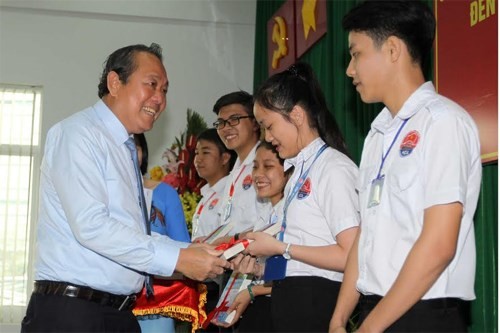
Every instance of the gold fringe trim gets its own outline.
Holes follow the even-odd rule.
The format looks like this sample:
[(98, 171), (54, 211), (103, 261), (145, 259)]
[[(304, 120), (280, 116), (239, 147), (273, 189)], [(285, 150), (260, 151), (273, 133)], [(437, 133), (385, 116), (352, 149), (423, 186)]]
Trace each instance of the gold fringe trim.
[[(202, 283), (198, 283), (198, 292), (200, 293), (199, 302), (199, 312), (200, 316), (204, 319), (196, 321), (198, 322), (198, 326), (196, 329), (200, 328), (207, 319), (207, 315), (204, 309), (205, 305), (207, 301), (207, 292), (208, 290), (206, 285)], [(191, 332), (194, 333), (194, 331)]]
[(191, 322), (191, 332), (193, 333), (202, 326), (207, 317), (204, 307), (206, 303), (207, 299), (207, 289), (206, 285), (200, 283), (198, 286), (198, 291), (200, 294), (198, 306), (198, 311), (194, 310), (188, 306), (174, 305), (170, 305), (162, 307), (147, 309), (136, 310), (135, 308), (132, 313), (136, 316), (159, 315), (170, 317), (179, 320), (184, 321)]

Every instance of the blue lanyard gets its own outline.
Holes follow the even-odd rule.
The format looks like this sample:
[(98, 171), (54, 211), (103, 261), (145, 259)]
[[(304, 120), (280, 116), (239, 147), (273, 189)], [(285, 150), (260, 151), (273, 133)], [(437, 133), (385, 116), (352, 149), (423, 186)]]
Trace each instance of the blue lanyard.
[(382, 169), (386, 159), (389, 153), (397, 139), (403, 128), (409, 119), (409, 117), (407, 120), (406, 118), (400, 126), (393, 140), (386, 153), (384, 154), (382, 154), (382, 159), (381, 163), (376, 179), (378, 179), (380, 178)]
[[(329, 145), (324, 144), (318, 151), (310, 166), (309, 166), (305, 172), (301, 173), (292, 190), (288, 196), (285, 202), (284, 209), (284, 214), (283, 218), (282, 227), (279, 236), (280, 241), (283, 241), (284, 234), (286, 227), (286, 221), (287, 211), (288, 207), (305, 181), (310, 170), (313, 165), (317, 159)], [(303, 167), (305, 162), (303, 162), (302, 167)]]

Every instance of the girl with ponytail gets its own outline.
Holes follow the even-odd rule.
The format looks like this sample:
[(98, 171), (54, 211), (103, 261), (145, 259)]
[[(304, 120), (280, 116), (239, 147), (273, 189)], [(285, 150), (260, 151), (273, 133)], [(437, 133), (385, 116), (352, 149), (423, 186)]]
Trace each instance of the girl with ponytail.
[(263, 280), (272, 280), (272, 325), (277, 332), (326, 332), (337, 298), (348, 253), (357, 233), (359, 223), (358, 200), (355, 187), (358, 169), (348, 156), (346, 146), (334, 117), (328, 110), (322, 90), (310, 66), (305, 63), (297, 63), (284, 72), (276, 74), (265, 81), (254, 95), (254, 116), (265, 132), (263, 137), (275, 147), (280, 157), (285, 159), (285, 170), (294, 166), (293, 172), (285, 188), (282, 230), (277, 239), (258, 231), (248, 234), (247, 238), (255, 240), (247, 247), (246, 253), (255, 256), (268, 256)]

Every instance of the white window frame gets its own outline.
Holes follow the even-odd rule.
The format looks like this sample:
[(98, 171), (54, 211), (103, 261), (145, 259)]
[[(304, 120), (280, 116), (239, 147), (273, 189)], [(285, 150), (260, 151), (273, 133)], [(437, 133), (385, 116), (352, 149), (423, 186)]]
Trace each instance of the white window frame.
[[(42, 104), (43, 90), (41, 86), (17, 85), (0, 83), (0, 92), (10, 91), (31, 93), (35, 94), (33, 106), (32, 133), (30, 145), (24, 145), (4, 144), (0, 139), (0, 156), (31, 156), (31, 165), (29, 171), (29, 183), (27, 211), (27, 242), (29, 243), (24, 246), (28, 253), (25, 254), (25, 260), (26, 282), (24, 290), (25, 294), (25, 300), (24, 304), (4, 304), (4, 298), (2, 285), (6, 274), (0, 266), (0, 331), (7, 332), (15, 331), (19, 332), (21, 321), (25, 314), (27, 306), (33, 287), (33, 263), (35, 243), (36, 228), (38, 217), (38, 199), (39, 173), (42, 154), (41, 149), (43, 145), (41, 141)], [(4, 245), (0, 243), (0, 251), (4, 251)], [(9, 175), (2, 175), (2, 179), (8, 179)], [(11, 154), (14, 150), (17, 154)]]

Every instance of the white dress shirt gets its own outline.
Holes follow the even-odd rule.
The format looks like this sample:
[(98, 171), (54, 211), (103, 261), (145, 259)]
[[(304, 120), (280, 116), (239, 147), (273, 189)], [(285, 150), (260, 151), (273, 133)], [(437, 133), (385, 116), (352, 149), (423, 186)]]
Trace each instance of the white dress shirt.
[(173, 273), (181, 247), (188, 247), (188, 243), (176, 242), (158, 234), (147, 236), (138, 200), (138, 188), (130, 153), (124, 143), (129, 137), (124, 126), (101, 99), (95, 105), (75, 114), (53, 126), (48, 132), (41, 169), (39, 215), (35, 253), (35, 280), (63, 281), (117, 294), (131, 294), (141, 290), (144, 280), (142, 272), (168, 276)]
[[(479, 194), (481, 178), (481, 164), (478, 131), (471, 117), (460, 106), (435, 92), (432, 83), (427, 82), (411, 95), (394, 119), (386, 107), (376, 118), (366, 139), (362, 155), (358, 185), (362, 223), (358, 252), (359, 275), (357, 289), (364, 294), (385, 295), (396, 279), (408, 254), (422, 231), (425, 209), (437, 205), (459, 202), (463, 205), (463, 213), (455, 257), (422, 299), (456, 297), (468, 300), (474, 299), (475, 249), (473, 218)], [(381, 173), (385, 178), (379, 205), (368, 208), (371, 183), (376, 177), (381, 163), (382, 153), (387, 151), (404, 119), (409, 119), (402, 129), (386, 159)]]

